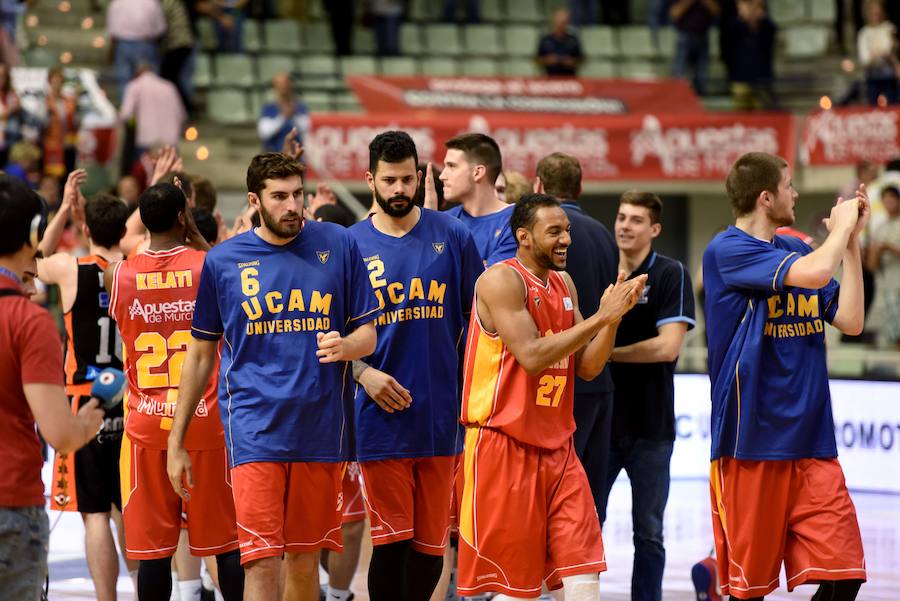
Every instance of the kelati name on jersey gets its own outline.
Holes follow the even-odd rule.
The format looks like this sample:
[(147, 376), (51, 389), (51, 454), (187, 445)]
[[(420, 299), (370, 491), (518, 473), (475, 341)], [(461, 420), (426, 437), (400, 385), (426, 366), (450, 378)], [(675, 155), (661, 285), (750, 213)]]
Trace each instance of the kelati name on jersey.
[[(258, 280), (259, 268), (250, 266), (241, 270), (241, 290), (247, 298), (241, 305), (249, 320), (246, 326), (247, 336), (312, 331), (329, 331), (331, 327), (330, 312), (333, 297), (331, 293), (323, 293), (318, 290), (305, 291), (296, 287), (286, 291), (273, 290), (262, 293)], [(294, 313), (290, 316), (282, 316), (283, 313)], [(297, 313), (308, 314), (302, 316)]]
[[(802, 293), (784, 292), (768, 297), (768, 316), (764, 332), (766, 336), (778, 338), (789, 338), (806, 336), (823, 333), (824, 328), (823, 322), (820, 317), (819, 298), (817, 294), (806, 295)], [(785, 323), (785, 319), (790, 319), (790, 323)]]
[(178, 288), (187, 288), (192, 287), (192, 270), (180, 270), (178, 271), (170, 271), (139, 273), (135, 274), (136, 284), (137, 291), (148, 290), (156, 290)]

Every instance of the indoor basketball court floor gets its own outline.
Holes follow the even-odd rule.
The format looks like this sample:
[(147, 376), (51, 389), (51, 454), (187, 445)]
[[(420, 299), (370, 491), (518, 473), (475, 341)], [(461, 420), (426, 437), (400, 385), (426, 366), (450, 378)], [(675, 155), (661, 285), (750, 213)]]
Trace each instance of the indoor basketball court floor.
[[(706, 556), (712, 545), (708, 490), (708, 484), (698, 480), (673, 481), (665, 519), (665, 535), (667, 555), (663, 600), (668, 601), (695, 601), (689, 571), (694, 563)], [(869, 581), (861, 590), (858, 601), (897, 601), (900, 588), (900, 496), (869, 493), (853, 493), (852, 497), (856, 505), (865, 546)], [(83, 533), (80, 516), (68, 513), (50, 512), (50, 525), (55, 525), (50, 538), (50, 601), (85, 601), (94, 599), (92, 586), (83, 553)], [(625, 601), (629, 599), (632, 555), (630, 509), (630, 488), (626, 479), (620, 478), (612, 492), (604, 536), (609, 570), (601, 575), (601, 598), (605, 601)], [(365, 591), (366, 573), (370, 551), (366, 544), (353, 587), (357, 601), (368, 601)], [(772, 601), (806, 601), (815, 592), (815, 586), (798, 587), (791, 595), (783, 588), (766, 598)], [(120, 601), (133, 601), (135, 596), (131, 582), (122, 568), (118, 586)]]

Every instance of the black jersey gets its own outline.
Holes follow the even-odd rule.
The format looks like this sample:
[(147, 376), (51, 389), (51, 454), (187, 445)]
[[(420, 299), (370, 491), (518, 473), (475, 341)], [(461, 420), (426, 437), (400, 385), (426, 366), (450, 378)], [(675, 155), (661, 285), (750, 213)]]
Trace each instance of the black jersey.
[(109, 296), (103, 285), (103, 277), (108, 261), (99, 255), (78, 258), (76, 298), (71, 308), (64, 316), (67, 335), (66, 368), (66, 382), (68, 394), (85, 394), (99, 370), (109, 367), (122, 369), (121, 343), (116, 322), (108, 315)]

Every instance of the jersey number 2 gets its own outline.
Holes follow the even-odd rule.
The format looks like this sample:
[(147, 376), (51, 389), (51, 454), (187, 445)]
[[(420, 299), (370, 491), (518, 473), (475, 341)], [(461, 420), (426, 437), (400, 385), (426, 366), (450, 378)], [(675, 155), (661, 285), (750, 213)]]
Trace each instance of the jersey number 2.
[[(179, 330), (174, 332), (167, 338), (156, 332), (146, 332), (139, 335), (134, 344), (136, 351), (145, 352), (136, 360), (137, 376), (137, 384), (139, 388), (159, 388), (176, 387), (180, 384), (180, 380), (187, 347), (191, 337), (190, 331), (184, 330)], [(167, 371), (161, 373), (152, 373), (151, 370), (161, 366), (168, 361)], [(176, 351), (169, 356), (169, 351)]]
[(567, 376), (557, 376), (545, 375), (540, 378), (535, 402), (538, 406), (555, 407), (559, 405), (567, 380)]

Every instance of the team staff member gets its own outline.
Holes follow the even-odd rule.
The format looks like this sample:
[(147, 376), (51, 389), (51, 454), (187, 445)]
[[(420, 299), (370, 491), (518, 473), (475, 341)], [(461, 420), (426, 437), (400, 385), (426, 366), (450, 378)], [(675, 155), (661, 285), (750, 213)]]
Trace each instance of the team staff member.
[(624, 468), (631, 483), (634, 542), (635, 549), (631, 591), (633, 601), (661, 601), (665, 556), (663, 537), (663, 518), (669, 490), (669, 469), (675, 436), (674, 395), (674, 369), (686, 332), (695, 325), (693, 292), (690, 277), (684, 265), (653, 250), (652, 242), (661, 232), (662, 201), (654, 194), (630, 191), (622, 195), (615, 223), (615, 234), (619, 249), (619, 269), (632, 278), (646, 274), (647, 283), (635, 308), (622, 318), (616, 336), (616, 345), (612, 352), (610, 368), (615, 386), (611, 452), (606, 486), (608, 495), (620, 471)]
[[(575, 157), (562, 153), (553, 153), (541, 159), (537, 164), (534, 192), (548, 194), (559, 200), (570, 222), (572, 243), (568, 250), (566, 271), (571, 277), (579, 295), (579, 309), (585, 314), (591, 315), (597, 311), (601, 297), (606, 287), (616, 281), (618, 251), (615, 241), (607, 228), (601, 223), (587, 214), (577, 200), (581, 194), (582, 167)], [(613, 382), (609, 370), (605, 369), (593, 380), (575, 379), (574, 416), (576, 427), (574, 438), (575, 448), (586, 472), (601, 524), (605, 521), (606, 490), (613, 408)]]
[(552, 588), (562, 582), (567, 600), (588, 601), (599, 599), (597, 574), (606, 568), (600, 529), (587, 479), (575, 452), (572, 439), (575, 426), (572, 412), (575, 374), (590, 380), (603, 369), (611, 351), (618, 320), (634, 305), (646, 280), (644, 276), (608, 287), (597, 313), (584, 320), (579, 312), (577, 292), (565, 270), (570, 239), (567, 215), (553, 197), (538, 194), (525, 196), (516, 205), (510, 222), (519, 246), (516, 257), (489, 268), (478, 281), (466, 352), (462, 421), (467, 427), (465, 453), (465, 487), (461, 502), (458, 592), (466, 596), (495, 590), (506, 595), (536, 599), (545, 579)]
[(456, 457), (462, 452), (462, 435), (458, 419), (458, 346), (471, 306), (475, 280), (484, 268), (471, 234), (459, 220), (445, 214), (415, 206), (414, 199), (418, 184), (417, 153), (413, 140), (405, 132), (391, 131), (377, 135), (370, 144), (370, 168), (365, 177), (375, 199), (375, 214), (349, 229), (359, 245), (382, 311), (377, 320), (378, 345), (365, 364), (353, 367), (360, 385), (356, 397), (357, 450), (372, 527), (373, 555), (369, 570), (369, 592), (373, 601), (428, 601), (441, 574), (442, 557), (449, 533), (451, 488)]
[[(182, 448), (185, 433), (207, 377), (213, 372), (219, 340), (223, 340), (220, 382), (241, 549), (241, 561), (246, 571), (245, 601), (270, 601), (279, 595), (283, 555), (287, 573), (284, 600), (318, 600), (318, 549), (341, 550), (341, 476), (351, 452), (352, 374), (348, 362), (374, 352), (377, 303), (356, 243), (342, 226), (303, 219), (302, 167), (291, 157), (278, 152), (254, 156), (247, 173), (248, 200), (259, 211), (261, 226), (217, 245), (207, 256), (200, 283), (192, 328), (193, 340), (186, 357), (178, 410), (169, 443), (169, 475), (173, 487), (188, 494), (193, 484), (190, 459)], [(196, 491), (205, 486), (198, 478)]]
[(128, 383), (121, 465), (123, 513), (128, 557), (139, 560), (138, 597), (143, 601), (167, 601), (172, 591), (171, 560), (178, 544), (183, 513), (186, 517), (191, 553), (200, 556), (216, 555), (219, 581), (224, 596), (230, 601), (242, 598), (242, 575), (238, 560), (235, 516), (218, 407), (216, 381), (207, 376), (203, 383), (203, 404), (197, 411), (198, 419), (184, 443), (204, 484), (188, 499), (181, 499), (168, 485), (166, 469), (168, 435), (172, 425), (179, 382), (182, 378), (185, 353), (191, 342), (189, 328), (205, 253), (184, 245), (190, 244), (204, 250), (209, 248), (194, 224), (182, 190), (171, 184), (156, 184), (140, 195), (138, 204), (142, 223), (150, 234), (149, 247), (136, 257), (110, 265), (105, 272), (105, 286), (110, 292), (110, 315), (117, 321), (125, 353), (125, 371)]
[[(718, 566), (722, 591), (733, 599), (760, 599), (777, 588), (783, 561), (789, 590), (803, 583), (820, 583), (814, 600), (853, 601), (866, 578), (865, 561), (856, 514), (838, 462), (826, 364), (824, 321), (849, 335), (859, 335), (864, 321), (862, 273), (859, 238), (871, 214), (864, 185), (860, 185), (854, 198), (838, 202), (825, 222), (830, 235), (816, 251), (795, 237), (775, 235), (776, 228), (793, 224), (797, 194), (791, 182), (791, 169), (783, 158), (763, 153), (747, 153), (734, 162), (725, 184), (736, 220), (735, 224), (716, 236), (704, 252), (703, 267), (712, 403), (711, 497)], [(839, 266), (843, 269), (840, 286), (832, 277)]]
[[(115, 321), (108, 314), (109, 296), (104, 286), (103, 273), (109, 263), (123, 259), (118, 243), (124, 234), (129, 212), (126, 204), (113, 196), (99, 195), (86, 202), (79, 189), (87, 176), (83, 169), (69, 174), (60, 208), (49, 225), (40, 246), (46, 258), (38, 261), (38, 277), (46, 284), (59, 285), (67, 336), (66, 359), (66, 390), (74, 411), (89, 398), (93, 380), (100, 371), (109, 367), (122, 370), (121, 346)], [(121, 403), (105, 412), (104, 427), (91, 443), (71, 456), (58, 454), (54, 463), (52, 508), (81, 512), (85, 530), (85, 553), (98, 601), (116, 600), (119, 561), (110, 523), (111, 516), (115, 522), (123, 558), (125, 554), (124, 528), (122, 520), (119, 463), (124, 419)], [(76, 215), (83, 219), (82, 230), (89, 243), (89, 255), (77, 258), (67, 253), (53, 253), (69, 219)], [(136, 584), (137, 563), (126, 559), (126, 565)]]
[(62, 346), (53, 319), (47, 311), (28, 300), (22, 281), (34, 276), (42, 223), (46, 223), (46, 205), (18, 179), (0, 173), (0, 465), (0, 552), (3, 562), (0, 572), (0, 588), (5, 598), (31, 600), (40, 599), (46, 578), (49, 531), (41, 474), (42, 460), (41, 444), (35, 429), (36, 425), (44, 439), (60, 453), (73, 452), (93, 440), (103, 423), (103, 413), (95, 399), (88, 400), (73, 416), (64, 390)]

